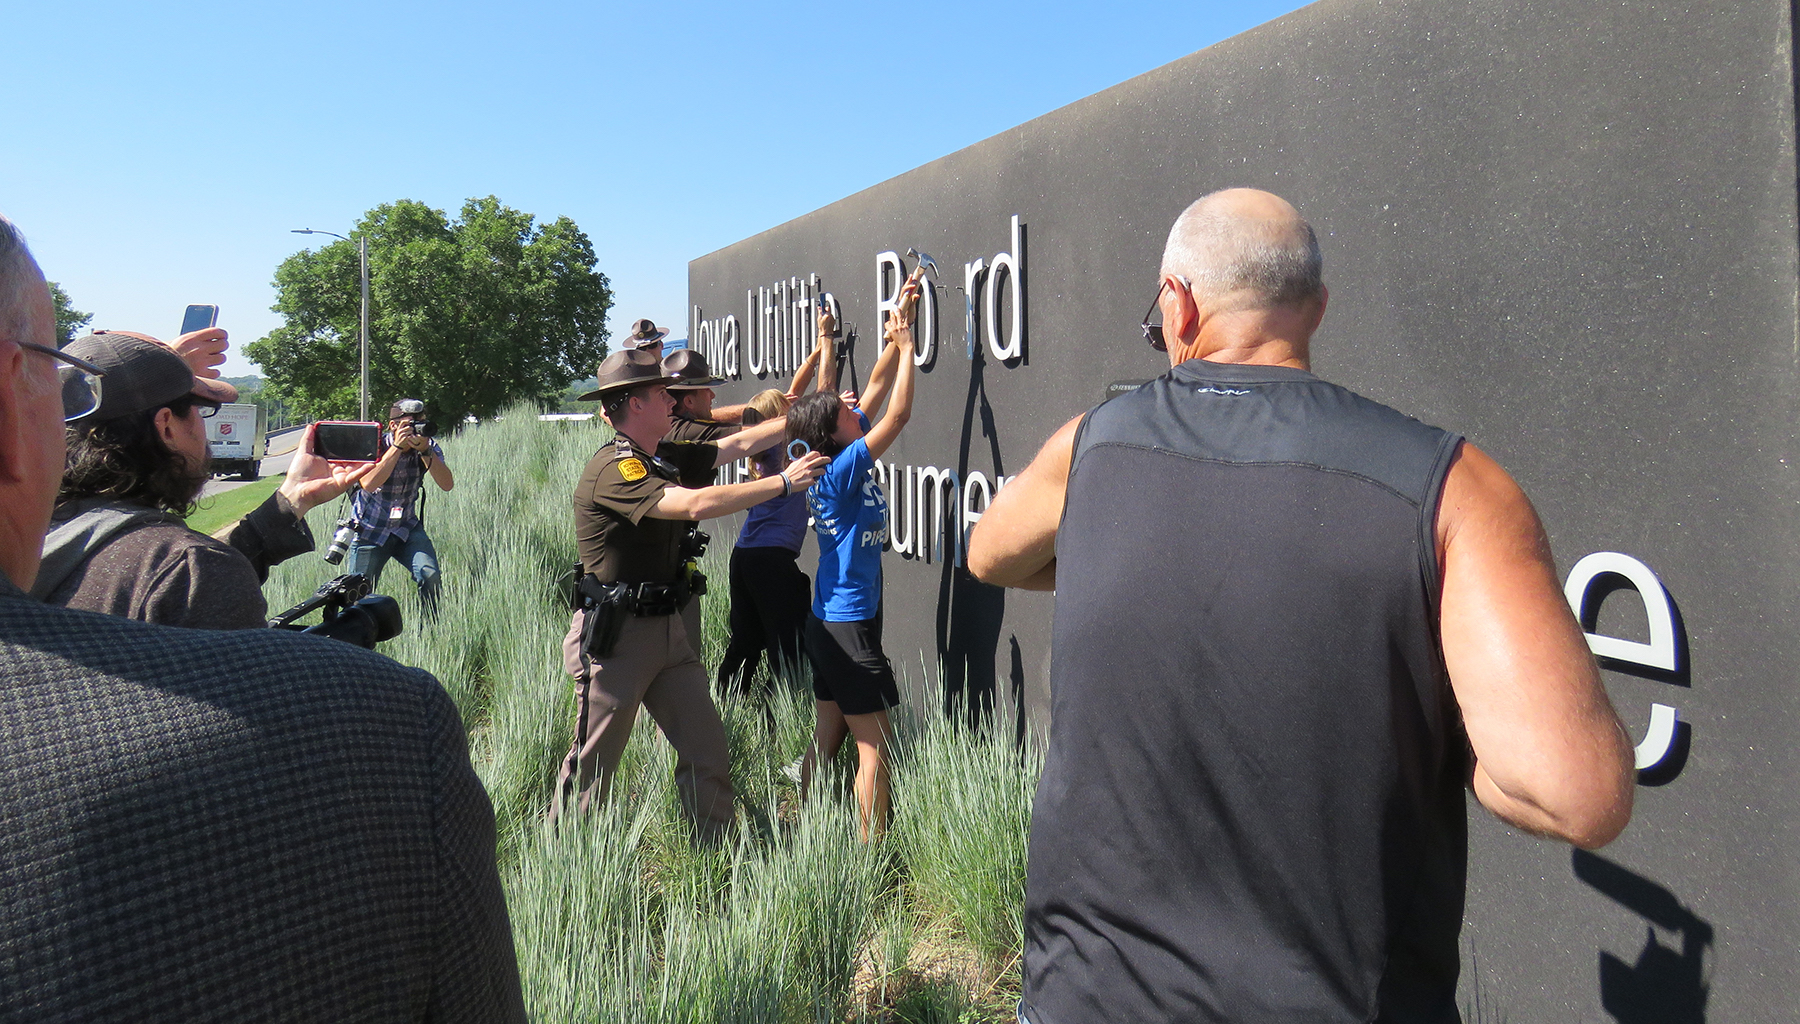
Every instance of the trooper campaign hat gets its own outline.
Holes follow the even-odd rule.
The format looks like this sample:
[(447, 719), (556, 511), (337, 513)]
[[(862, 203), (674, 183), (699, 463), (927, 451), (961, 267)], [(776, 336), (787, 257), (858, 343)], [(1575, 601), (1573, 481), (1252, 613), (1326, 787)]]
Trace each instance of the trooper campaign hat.
[(238, 397), (235, 388), (225, 382), (195, 377), (188, 364), (174, 350), (147, 336), (124, 332), (98, 331), (73, 340), (63, 351), (98, 366), (105, 374), (100, 403), (93, 412), (75, 422), (83, 424), (104, 422), (159, 408), (189, 395), (215, 402), (232, 402)]
[(577, 401), (594, 401), (611, 392), (649, 385), (671, 383), (675, 378), (665, 374), (661, 362), (651, 352), (629, 349), (608, 355), (599, 365), (597, 373), (598, 384), (594, 390), (580, 396)]
[(642, 348), (652, 346), (661, 342), (671, 331), (666, 328), (659, 328), (651, 319), (644, 318), (635, 321), (632, 326), (632, 333), (627, 340), (627, 344), (634, 348)]
[(703, 354), (690, 349), (683, 349), (665, 356), (662, 361), (663, 372), (676, 379), (667, 388), (672, 391), (704, 389), (723, 383), (725, 379), (713, 375)]

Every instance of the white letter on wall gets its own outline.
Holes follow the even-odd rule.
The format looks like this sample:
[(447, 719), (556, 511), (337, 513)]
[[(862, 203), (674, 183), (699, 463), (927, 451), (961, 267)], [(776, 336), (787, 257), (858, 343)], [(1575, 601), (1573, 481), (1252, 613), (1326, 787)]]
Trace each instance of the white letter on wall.
[[(1001, 362), (1019, 358), (1022, 352), (1024, 316), (1023, 299), (1023, 258), (1020, 222), (1017, 214), (1011, 217), (1011, 238), (1014, 251), (997, 253), (993, 258), (988, 276), (988, 287), (982, 294), (983, 329), (987, 337), (990, 353)], [(1006, 277), (1012, 306), (1005, 344), (1000, 344), (1001, 334), (997, 325), (999, 301), (998, 283), (1003, 271)]]
[[(1565, 596), (1578, 620), (1585, 623), (1594, 609), (1588, 601), (1596, 578), (1613, 573), (1628, 580), (1639, 594), (1644, 604), (1651, 642), (1644, 644), (1592, 633), (1585, 634), (1589, 649), (1597, 656), (1669, 672), (1678, 671), (1674, 616), (1666, 591), (1656, 574), (1640, 560), (1617, 552), (1596, 552), (1583, 557), (1571, 570), (1565, 585)], [(1648, 732), (1635, 751), (1635, 765), (1640, 771), (1658, 766), (1667, 758), (1674, 745), (1678, 713), (1676, 708), (1653, 702)]]
[(877, 302), (875, 331), (878, 339), (876, 352), (877, 357), (885, 347), (885, 341), (882, 337), (882, 330), (886, 322), (887, 313), (897, 307), (896, 296), (905, 277), (904, 265), (898, 253), (893, 251), (884, 251), (876, 255), (877, 286), (875, 294)]

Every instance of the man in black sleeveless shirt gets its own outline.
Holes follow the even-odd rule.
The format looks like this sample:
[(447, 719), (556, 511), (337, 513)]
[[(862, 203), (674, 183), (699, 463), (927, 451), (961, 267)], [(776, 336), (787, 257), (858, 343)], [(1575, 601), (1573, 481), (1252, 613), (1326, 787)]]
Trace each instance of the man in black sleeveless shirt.
[(1529, 502), (1505, 471), (1471, 444), (1311, 375), (1308, 344), (1326, 309), (1316, 235), (1289, 204), (1271, 194), (1241, 188), (1208, 195), (1185, 211), (1170, 233), (1150, 341), (1170, 354), (1171, 372), (1064, 425), (984, 514), (969, 543), (969, 568), (991, 584), (1055, 590), (1049, 748), (1034, 810), (1026, 891), (1023, 1016), (1033, 1024), (1115, 1021), (1456, 1022), (1455, 993), (1466, 856), (1464, 787), (1511, 825), (1591, 849), (1612, 840), (1629, 820), (1634, 779), (1631, 748), (1559, 587), (1546, 536)]

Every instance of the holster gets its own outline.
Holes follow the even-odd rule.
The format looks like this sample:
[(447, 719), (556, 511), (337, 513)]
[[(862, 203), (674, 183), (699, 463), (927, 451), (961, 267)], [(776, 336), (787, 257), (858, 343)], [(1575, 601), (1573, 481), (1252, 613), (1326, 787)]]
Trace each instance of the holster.
[(635, 612), (635, 599), (632, 586), (622, 583), (604, 584), (590, 574), (582, 577), (577, 586), (582, 608), (586, 610), (582, 636), (582, 648), (590, 658), (600, 659), (611, 656), (622, 634), (626, 622)]

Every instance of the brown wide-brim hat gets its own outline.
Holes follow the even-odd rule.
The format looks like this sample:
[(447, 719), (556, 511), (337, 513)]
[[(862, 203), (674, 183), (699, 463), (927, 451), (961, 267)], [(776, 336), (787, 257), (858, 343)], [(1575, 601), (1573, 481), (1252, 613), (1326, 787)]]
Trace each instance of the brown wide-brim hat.
[(662, 371), (676, 380), (667, 386), (671, 391), (704, 389), (723, 383), (725, 379), (712, 374), (707, 361), (702, 353), (689, 349), (683, 349), (665, 356), (662, 361)]
[(662, 342), (671, 331), (667, 328), (659, 328), (651, 319), (644, 318), (633, 322), (632, 331), (627, 343), (634, 348), (642, 348), (652, 346)]
[(664, 373), (661, 362), (654, 354), (635, 348), (610, 354), (600, 363), (597, 372), (598, 385), (594, 390), (578, 397), (577, 401), (594, 401), (611, 392), (649, 385), (670, 383), (676, 379)]

